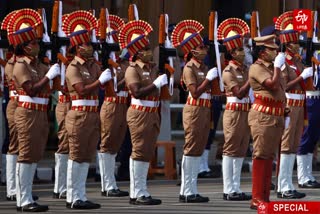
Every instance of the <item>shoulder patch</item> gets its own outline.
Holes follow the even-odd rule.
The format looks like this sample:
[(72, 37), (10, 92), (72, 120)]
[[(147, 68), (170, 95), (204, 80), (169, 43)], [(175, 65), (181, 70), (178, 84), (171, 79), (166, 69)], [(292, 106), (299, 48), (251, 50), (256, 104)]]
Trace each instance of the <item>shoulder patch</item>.
[(227, 65), (223, 71), (224, 72), (231, 72), (232, 68), (232, 66), (228, 65)]

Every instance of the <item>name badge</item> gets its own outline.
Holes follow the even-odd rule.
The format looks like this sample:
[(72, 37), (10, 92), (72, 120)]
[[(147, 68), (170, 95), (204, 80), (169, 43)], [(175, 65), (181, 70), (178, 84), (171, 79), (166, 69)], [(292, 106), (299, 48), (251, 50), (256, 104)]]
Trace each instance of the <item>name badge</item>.
[(203, 76), (204, 76), (204, 73), (202, 72), (198, 72), (198, 75)]
[(243, 76), (239, 75), (235, 76), (238, 78), (236, 79), (243, 79)]
[(145, 76), (149, 76), (151, 74), (148, 72), (143, 72), (143, 74), (141, 75)]
[(37, 71), (33, 69), (31, 69), (32, 72), (37, 74)]
[(290, 65), (290, 69), (291, 68), (295, 70), (298, 68), (295, 66)]
[(90, 73), (86, 71), (84, 71), (83, 74), (87, 76), (90, 76)]

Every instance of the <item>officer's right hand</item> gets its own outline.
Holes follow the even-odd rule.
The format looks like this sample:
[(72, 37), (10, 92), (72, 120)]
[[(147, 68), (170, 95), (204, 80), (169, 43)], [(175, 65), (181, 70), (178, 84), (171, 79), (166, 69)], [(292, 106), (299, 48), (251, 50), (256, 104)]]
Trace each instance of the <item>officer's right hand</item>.
[(215, 67), (211, 69), (210, 69), (207, 74), (206, 76), (206, 80), (207, 78), (210, 82), (211, 81), (216, 78), (218, 77), (218, 71), (216, 67)]
[(107, 82), (112, 79), (112, 77), (110, 69), (106, 69), (106, 70), (102, 72), (98, 80), (100, 81), (101, 85), (103, 85)]
[(167, 74), (166, 76), (166, 74), (162, 74), (153, 81), (153, 84), (159, 89), (163, 86), (167, 84), (168, 84)]
[(52, 65), (49, 70), (46, 74), (45, 76), (50, 80), (54, 79), (55, 77), (61, 74), (60, 67), (61, 66), (57, 63), (53, 65)]
[(304, 80), (308, 78), (313, 76), (313, 68), (312, 67), (308, 67), (307, 69), (306, 67), (300, 75)]
[(284, 65), (285, 61), (285, 54), (281, 52), (279, 52), (275, 59), (274, 63), (274, 67), (279, 68), (280, 68)]

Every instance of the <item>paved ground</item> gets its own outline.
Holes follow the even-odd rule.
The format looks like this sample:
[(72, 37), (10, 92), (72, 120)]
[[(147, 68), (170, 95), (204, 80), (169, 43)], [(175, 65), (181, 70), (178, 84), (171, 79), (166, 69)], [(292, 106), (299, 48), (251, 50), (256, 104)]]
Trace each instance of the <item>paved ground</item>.
[[(65, 201), (61, 200), (52, 199), (51, 194), (53, 188), (53, 184), (38, 184), (34, 186), (34, 194), (40, 196), (39, 204), (48, 204), (50, 209), (48, 213), (131, 213), (186, 213), (247, 213), (256, 213), (249, 209), (249, 201), (241, 202), (231, 202), (222, 200), (222, 181), (221, 177), (216, 179), (203, 179), (199, 180), (199, 190), (204, 196), (208, 196), (210, 199), (210, 203), (198, 204), (184, 204), (178, 202), (178, 198), (179, 186), (176, 185), (177, 181), (154, 180), (148, 181), (149, 192), (156, 198), (162, 199), (163, 203), (157, 206), (141, 206), (129, 205), (128, 201), (128, 197), (122, 198), (105, 198), (100, 195), (100, 183), (94, 182), (90, 179), (88, 180), (87, 189), (88, 198), (94, 202), (101, 203), (102, 209), (86, 211), (72, 210), (65, 208)], [(0, 190), (0, 213), (16, 213), (14, 202), (9, 202), (5, 201), (5, 187), (1, 185)], [(320, 201), (320, 190), (303, 190), (303, 192), (307, 193), (307, 197), (302, 200), (313, 201)], [(242, 190), (246, 192), (251, 192), (251, 178), (249, 173), (244, 173), (242, 180)], [(129, 182), (118, 182), (120, 188), (124, 190), (129, 190)], [(273, 191), (271, 194), (271, 200), (277, 200)], [(316, 172), (317, 179), (320, 180), (320, 173)], [(296, 179), (294, 176), (294, 181), (296, 184)]]

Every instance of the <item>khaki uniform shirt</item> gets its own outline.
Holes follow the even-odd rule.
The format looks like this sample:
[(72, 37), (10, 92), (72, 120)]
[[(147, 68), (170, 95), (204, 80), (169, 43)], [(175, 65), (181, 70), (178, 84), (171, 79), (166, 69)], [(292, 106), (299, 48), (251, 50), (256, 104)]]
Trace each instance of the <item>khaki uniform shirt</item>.
[(224, 70), (222, 76), (225, 90), (228, 95), (229, 96), (233, 96), (232, 89), (233, 87), (237, 86), (241, 87), (247, 82), (248, 78), (248, 68), (244, 66), (245, 67), (240, 67), (231, 61), (230, 61), (228, 65)]
[[(125, 82), (129, 89), (129, 85), (138, 83), (141, 87), (145, 87), (153, 83), (153, 82), (157, 77), (158, 73), (156, 68), (157, 67), (153, 65), (150, 67), (146, 64), (138, 60), (134, 63), (131, 63), (129, 67), (127, 69), (125, 73)], [(159, 92), (158, 90), (154, 90), (147, 96), (159, 96)]]
[[(292, 60), (293, 64), (294, 65), (289, 65), (286, 61), (285, 65), (286, 65), (284, 70), (282, 72), (285, 82), (287, 83), (297, 78), (298, 76), (296, 73), (296, 69), (298, 69), (301, 74), (304, 68), (303, 64), (300, 62), (302, 61), (297, 58), (294, 58), (294, 59), (289, 55), (288, 55), (285, 57), (289, 60)], [(294, 85), (294, 86), (289, 89), (291, 90), (303, 90), (299, 83)]]
[[(93, 61), (86, 61), (82, 59), (79, 57), (75, 56), (75, 57), (71, 62), (67, 68), (66, 73), (66, 80), (68, 89), (70, 96), (77, 95), (78, 95), (74, 87), (75, 84), (79, 83), (83, 83), (86, 85), (90, 84), (97, 80), (99, 77), (100, 67)], [(98, 95), (98, 89), (97, 89), (90, 94), (92, 95)]]
[[(43, 64), (37, 59), (33, 61), (29, 58), (29, 57), (25, 56), (24, 57), (18, 58), (14, 66), (13, 75), (13, 79), (15, 84), (15, 88), (18, 90), (23, 90), (22, 85), (28, 81), (31, 81), (32, 83), (36, 83), (38, 82), (44, 77), (48, 70), (47, 66)], [(41, 89), (40, 93), (48, 93), (50, 92), (49, 83), (48, 86)]]
[(274, 68), (272, 63), (270, 63), (266, 62), (261, 59), (259, 59), (250, 67), (249, 72), (249, 79), (250, 85), (255, 93), (259, 94), (266, 97), (272, 98), (275, 100), (284, 102), (286, 98), (285, 97), (285, 92), (284, 94), (285, 86), (285, 82), (282, 73), (280, 73), (280, 86), (282, 90), (278, 90), (272, 91), (267, 88), (263, 86), (264, 81), (268, 79), (273, 77), (273, 70)]
[[(194, 59), (191, 59), (185, 66), (183, 70), (183, 80), (188, 89), (188, 87), (193, 84), (197, 87), (206, 79), (207, 71), (208, 73), (208, 68), (206, 65), (202, 64), (201, 64)], [(208, 91), (210, 90), (210, 86), (207, 87)]]

